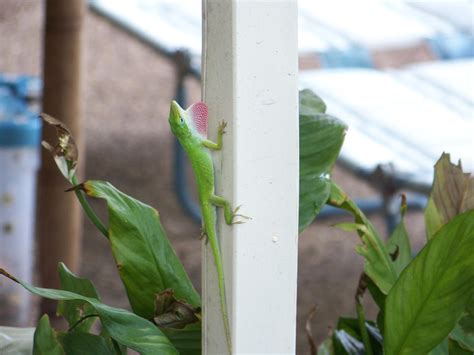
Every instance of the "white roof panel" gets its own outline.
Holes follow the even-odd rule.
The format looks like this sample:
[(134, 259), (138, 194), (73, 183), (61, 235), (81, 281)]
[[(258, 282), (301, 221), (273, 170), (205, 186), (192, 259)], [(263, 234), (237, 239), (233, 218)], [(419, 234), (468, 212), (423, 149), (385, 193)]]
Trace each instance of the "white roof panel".
[[(358, 1), (336, 0), (299, 0), (299, 51), (319, 53), (332, 49), (343, 50), (356, 46), (372, 49), (382, 49), (388, 47), (397, 47), (415, 44), (439, 34), (455, 33), (454, 27), (437, 17), (394, 0), (370, 0)], [(201, 51), (201, 0), (88, 0), (94, 9), (106, 15), (161, 48), (170, 51), (185, 48), (191, 51), (197, 57)]]
[(301, 87), (310, 88), (327, 103), (328, 111), (348, 124), (349, 128), (346, 141), (341, 152), (342, 157), (367, 169), (373, 169), (379, 163), (393, 163), (400, 173), (413, 175), (413, 180), (430, 185), (432, 177), (432, 167), (443, 151), (450, 152), (453, 160), (462, 159), (464, 167), (474, 173), (474, 116), (455, 112), (441, 100), (436, 100), (428, 96), (417, 88), (398, 79), (391, 73), (386, 73), (368, 69), (335, 69), (331, 70), (308, 71), (300, 75)]

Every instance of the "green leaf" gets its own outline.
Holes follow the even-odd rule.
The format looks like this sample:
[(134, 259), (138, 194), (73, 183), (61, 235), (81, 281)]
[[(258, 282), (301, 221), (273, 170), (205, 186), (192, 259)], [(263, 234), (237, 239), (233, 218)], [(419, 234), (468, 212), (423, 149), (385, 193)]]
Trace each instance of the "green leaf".
[(108, 182), (100, 181), (87, 181), (83, 186), (85, 193), (90, 196), (107, 200), (109, 219), (109, 225), (108, 229), (111, 246), (121, 278), (125, 286), (130, 303), (134, 312), (147, 319), (152, 319), (155, 314), (155, 295), (169, 288), (172, 290), (177, 299), (183, 300), (194, 307), (200, 307), (200, 296), (194, 288), (179, 259), (171, 246), (160, 221), (158, 212), (153, 208), (134, 199), (119, 191)]
[[(108, 306), (96, 299), (87, 297), (68, 291), (42, 288), (36, 287), (15, 278), (4, 270), (0, 268), (0, 274), (20, 284), (26, 289), (34, 294), (45, 298), (57, 300), (80, 300), (88, 303), (93, 307), (100, 318), (102, 325), (110, 336), (118, 343), (137, 351), (144, 355), (161, 354), (177, 354), (178, 352), (165, 335), (151, 322), (129, 311)], [(44, 337), (43, 332), (47, 335), (50, 334), (40, 327), (41, 333), (37, 335), (42, 339)]]
[(202, 338), (201, 326), (197, 324), (192, 325), (188, 325), (185, 329), (162, 329), (163, 332), (178, 350), (180, 355), (201, 355), (201, 336)]
[[(86, 302), (81, 300), (74, 300), (72, 301), (60, 301), (58, 304), (58, 308), (57, 313), (65, 317), (70, 327), (74, 327), (73, 331), (88, 332), (96, 319), (92, 317), (85, 319), (79, 323), (75, 324), (83, 317), (95, 313), (94, 308)], [(61, 288), (63, 290), (70, 291), (91, 298), (99, 299), (96, 289), (90, 280), (76, 276), (62, 263), (59, 263), (58, 269), (59, 273)]]
[(474, 259), (471, 254), (474, 249), (474, 209), (456, 217), (450, 222), (443, 226), (402, 273), (387, 297), (385, 309), (385, 332), (384, 336), (386, 355), (401, 354), (426, 354), (444, 339), (454, 327), (457, 321), (463, 312), (474, 291)]
[(29, 355), (32, 353), (33, 343), (33, 336), (36, 328), (26, 328), (10, 327), (0, 326), (0, 354), (5, 355)]
[(48, 315), (44, 314), (40, 319), (38, 325), (34, 334), (34, 346), (33, 355), (65, 355), (65, 352), (57, 337), (57, 335), (53, 328), (51, 327)]
[(352, 335), (345, 330), (335, 330), (333, 335), (333, 339), (334, 353), (337, 355), (365, 355), (365, 351), (363, 342)]
[(457, 342), (450, 339), (448, 343), (449, 353), (449, 355), (472, 355), (473, 353), (474, 352), (465, 349), (458, 343)]
[(439, 229), (457, 215), (474, 208), (474, 178), (470, 177), (470, 174), (462, 171), (461, 163), (455, 165), (451, 163), (449, 154), (444, 153), (435, 165), (435, 174), (433, 186), (427, 206), (425, 210), (425, 220), (428, 239), (432, 238)]
[(449, 354), (448, 345), (448, 339), (445, 339), (432, 350), (427, 354), (430, 355), (447, 355)]
[(338, 156), (344, 139), (345, 133), (347, 129), (346, 125), (337, 119), (324, 113), (326, 108), (322, 100), (309, 90), (302, 90), (299, 95), (300, 102), (299, 113), (300, 149), (300, 176), (299, 207), (299, 232), (303, 231), (312, 222), (328, 199), (330, 192), (330, 174)]
[[(367, 353), (365, 348), (359, 320), (354, 318), (347, 318), (341, 317), (338, 322), (334, 336), (333, 341), (335, 345), (336, 353), (349, 354), (358, 353), (363, 354)], [(382, 354), (382, 337), (374, 322), (365, 322), (367, 332), (369, 336), (369, 340), (374, 355)]]
[(333, 343), (333, 339), (334, 338), (330, 337), (328, 338), (327, 338), (322, 342), (318, 348), (317, 355), (335, 355)]
[(391, 235), (387, 244), (387, 249), (392, 258), (393, 264), (398, 277), (406, 266), (410, 263), (412, 259), (412, 255), (410, 243), (404, 220), (405, 217), (406, 205), (404, 198), (403, 199), (401, 211), (401, 220)]
[(106, 330), (102, 327), (101, 331), (99, 335), (104, 338), (107, 342), (109, 348), (113, 348), (115, 351), (115, 355), (127, 355), (128, 351), (127, 352), (127, 347), (121, 344), (120, 344), (110, 337), (110, 336)]
[(363, 243), (356, 248), (356, 251), (365, 258), (364, 271), (383, 293), (387, 295), (397, 278), (396, 270), (384, 244), (372, 225), (363, 213), (352, 200), (350, 200), (340, 187), (331, 181), (331, 194), (327, 203), (333, 206), (348, 211), (354, 216), (355, 223), (346, 223), (342, 224), (343, 229), (348, 230), (356, 230)]
[(466, 350), (472, 351), (471, 352), (471, 354), (474, 353), (474, 333), (470, 333), (468, 332), (458, 323), (450, 334), (449, 337), (451, 340), (455, 340), (460, 346)]
[(92, 334), (79, 332), (75, 332), (71, 333), (59, 333), (58, 337), (67, 355), (82, 355), (86, 354), (103, 355), (116, 355), (114, 349), (109, 346), (106, 339), (100, 336)]
[(327, 112), (326, 111), (326, 105), (320, 97), (315, 94), (312, 90), (308, 89), (304, 89), (299, 92), (299, 114), (306, 116), (311, 116)]
[(470, 336), (474, 336), (474, 294), (473, 296), (468, 303), (464, 314), (458, 323), (464, 333), (470, 335)]

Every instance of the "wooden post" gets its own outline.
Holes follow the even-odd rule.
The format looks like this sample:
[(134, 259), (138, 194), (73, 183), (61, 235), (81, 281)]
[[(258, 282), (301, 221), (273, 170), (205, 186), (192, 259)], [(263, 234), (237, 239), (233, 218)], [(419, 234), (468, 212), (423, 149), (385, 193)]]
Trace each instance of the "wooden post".
[[(84, 145), (81, 136), (81, 97), (80, 93), (81, 83), (81, 65), (82, 29), (85, 10), (85, 0), (46, 0), (43, 75), (44, 84), (43, 99), (43, 111), (63, 121), (71, 130), (80, 150), (84, 152)], [(64, 178), (58, 170), (51, 156), (43, 148), (42, 153), (42, 165), (38, 179), (37, 230), (38, 259), (37, 264), (40, 270), (41, 286), (58, 288), (57, 264), (62, 261), (74, 271), (78, 270), (81, 244), (81, 220), (80, 207), (75, 198), (74, 194), (63, 192), (68, 186)], [(43, 139), (52, 143), (57, 143), (56, 132), (50, 127), (45, 126), (43, 130)], [(54, 313), (55, 309), (54, 302), (43, 301), (42, 306), (42, 312)], [(84, 155), (80, 153), (79, 166), (84, 167)]]
[[(297, 0), (208, 0), (204, 5), (204, 68), (204, 98), (210, 109), (210, 138), (215, 138), (218, 121), (226, 120), (228, 124), (223, 140), (223, 152), (216, 154), (217, 193), (230, 200), (234, 206), (242, 205), (239, 212), (252, 218), (244, 224), (227, 226), (220, 210), (218, 228), (224, 264), (228, 306), (234, 354), (290, 354), (295, 352), (298, 215), (299, 151), (298, 136), (297, 29)], [(225, 354), (227, 349), (220, 310), (214, 261), (209, 246), (205, 246), (203, 273), (204, 336), (203, 345), (205, 354)]]

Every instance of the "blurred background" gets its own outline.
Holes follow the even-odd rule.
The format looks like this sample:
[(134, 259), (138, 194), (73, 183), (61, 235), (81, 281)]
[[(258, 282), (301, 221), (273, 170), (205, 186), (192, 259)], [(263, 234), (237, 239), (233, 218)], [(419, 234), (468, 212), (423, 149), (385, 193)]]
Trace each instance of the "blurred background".
[[(192, 178), (168, 127), (167, 118), (170, 100), (177, 98), (185, 105), (200, 99), (201, 1), (127, 0), (74, 0), (64, 7), (59, 0), (1, 0), (0, 9), (0, 265), (14, 274), (47, 286), (56, 285), (55, 265), (60, 260), (95, 283), (105, 303), (121, 307), (129, 307), (107, 242), (88, 220), (81, 219), (73, 197), (63, 192), (69, 186), (51, 164), (51, 157), (40, 162), (39, 147), (40, 127), (35, 115), (42, 109), (67, 123), (80, 146), (80, 179), (105, 179), (126, 193), (158, 209), (169, 238), (196, 286), (200, 290), (200, 224), (196, 219)], [(387, 235), (397, 221), (401, 193), (407, 193), (409, 205), (407, 225), (414, 249), (424, 245), (425, 235), (422, 209), (431, 183), (433, 166), (443, 151), (452, 153), (452, 160), (462, 159), (464, 168), (473, 171), (474, 93), (474, 3), (470, 1), (368, 1), (360, 2), (299, 0), (300, 87), (312, 89), (327, 102), (328, 112), (349, 124), (347, 139), (333, 175), (334, 180), (366, 209), (380, 234)], [(316, 304), (319, 308), (312, 322), (315, 338), (319, 343), (328, 333), (340, 315), (355, 315), (354, 294), (363, 267), (362, 260), (353, 250), (358, 241), (355, 234), (346, 233), (330, 226), (349, 218), (327, 209), (299, 238), (298, 353), (307, 352), (304, 325), (311, 307)], [(15, 286), (1, 279), (0, 284), (0, 325), (34, 325), (38, 310), (53, 312), (54, 305), (28, 298)], [(34, 229), (36, 170), (40, 165), (36, 233)], [(94, 207), (105, 220), (104, 205), (92, 201)], [(367, 305), (371, 318), (375, 316), (371, 305)], [(45, 138), (55, 137), (50, 131)]]

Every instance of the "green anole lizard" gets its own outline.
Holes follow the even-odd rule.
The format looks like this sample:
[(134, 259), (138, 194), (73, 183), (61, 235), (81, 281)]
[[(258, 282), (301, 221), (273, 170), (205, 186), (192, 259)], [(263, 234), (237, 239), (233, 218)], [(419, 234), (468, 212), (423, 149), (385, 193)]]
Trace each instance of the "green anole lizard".
[(191, 163), (197, 186), (200, 208), (202, 216), (202, 234), (206, 235), (210, 244), (215, 264), (217, 270), (221, 309), (223, 318), (228, 348), (231, 354), (231, 340), (229, 322), (226, 303), (224, 276), (222, 260), (216, 230), (216, 207), (223, 207), (226, 224), (234, 224), (234, 217), (238, 216), (247, 217), (236, 214), (239, 207), (233, 210), (227, 200), (215, 194), (214, 170), (210, 150), (220, 150), (222, 146), (222, 136), (225, 132), (226, 122), (222, 121), (219, 125), (217, 139), (217, 143), (207, 140), (208, 109), (205, 103), (199, 102), (192, 105), (186, 110), (182, 109), (177, 102), (172, 100), (169, 117), (169, 122), (172, 131), (186, 152)]

